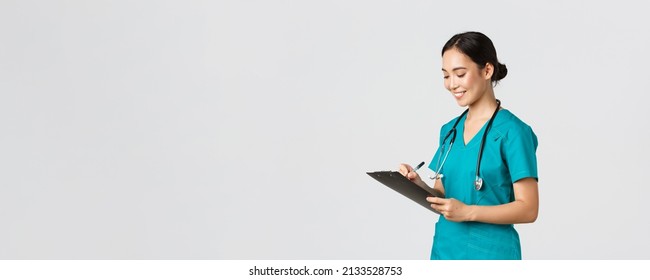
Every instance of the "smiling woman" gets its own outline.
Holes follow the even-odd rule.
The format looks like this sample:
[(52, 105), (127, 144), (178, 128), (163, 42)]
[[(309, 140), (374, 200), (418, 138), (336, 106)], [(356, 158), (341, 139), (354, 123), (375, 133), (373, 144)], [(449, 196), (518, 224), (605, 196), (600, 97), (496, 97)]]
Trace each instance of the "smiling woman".
[[(445, 194), (445, 198), (431, 197), (427, 199), (433, 208), (442, 214), (436, 224), (431, 259), (521, 259), (521, 248), (518, 234), (513, 224), (535, 222), (538, 214), (537, 137), (531, 128), (508, 110), (501, 108), (501, 102), (495, 98), (493, 87), (508, 74), (506, 66), (498, 61), (494, 45), (488, 37), (478, 32), (468, 32), (454, 35), (442, 48), (442, 69), (445, 86), (461, 107), (469, 107), (462, 115), (453, 119), (441, 128), (439, 148), (429, 166), (436, 174), (434, 188)], [(400, 172), (415, 183), (424, 186), (428, 186), (408, 164), (400, 164)], [(452, 145), (461, 136), (462, 144)]]

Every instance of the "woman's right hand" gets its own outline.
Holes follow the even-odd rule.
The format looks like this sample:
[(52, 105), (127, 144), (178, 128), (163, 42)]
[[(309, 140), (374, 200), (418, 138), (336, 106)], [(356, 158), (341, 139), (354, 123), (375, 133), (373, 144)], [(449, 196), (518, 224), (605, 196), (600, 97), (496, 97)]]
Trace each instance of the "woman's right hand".
[(419, 185), (425, 184), (424, 183), (418, 173), (417, 173), (413, 171), (413, 167), (407, 164), (403, 163), (399, 165), (399, 172), (405, 177), (415, 183)]

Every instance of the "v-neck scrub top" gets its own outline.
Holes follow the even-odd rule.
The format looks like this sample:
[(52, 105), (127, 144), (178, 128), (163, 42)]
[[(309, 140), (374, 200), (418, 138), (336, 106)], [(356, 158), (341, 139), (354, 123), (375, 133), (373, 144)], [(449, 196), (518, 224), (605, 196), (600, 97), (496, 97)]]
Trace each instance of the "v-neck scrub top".
[[(454, 198), (468, 205), (499, 205), (514, 201), (513, 184), (520, 179), (532, 177), (538, 180), (536, 152), (538, 144), (537, 137), (531, 128), (508, 110), (502, 108), (497, 114), (486, 138), (481, 164), (480, 176), (484, 179), (482, 190), (477, 191), (474, 187), (478, 154), (482, 138), (486, 128), (487, 122), (466, 145), (463, 137), (466, 114), (462, 117), (457, 126), (456, 139), (441, 171), (446, 198)], [(521, 259), (520, 237), (512, 224), (505, 225), (476, 222), (457, 222), (449, 221), (440, 215), (436, 224), (431, 253), (431, 259)], [(430, 170), (436, 171), (439, 157), (443, 157), (449, 146), (449, 138), (444, 145), (446, 150), (442, 151), (442, 141), (429, 166)], [(457, 117), (441, 127), (440, 142), (452, 128)]]

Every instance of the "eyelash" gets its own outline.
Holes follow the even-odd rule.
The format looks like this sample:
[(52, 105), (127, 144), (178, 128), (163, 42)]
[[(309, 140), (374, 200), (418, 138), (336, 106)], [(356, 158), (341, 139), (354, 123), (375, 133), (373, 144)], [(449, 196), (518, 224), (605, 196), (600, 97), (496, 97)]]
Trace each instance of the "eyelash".
[[(462, 78), (466, 75), (464, 74), (460, 75), (457, 76), (460, 78)], [(445, 76), (442, 78), (447, 79), (449, 78), (449, 76)]]

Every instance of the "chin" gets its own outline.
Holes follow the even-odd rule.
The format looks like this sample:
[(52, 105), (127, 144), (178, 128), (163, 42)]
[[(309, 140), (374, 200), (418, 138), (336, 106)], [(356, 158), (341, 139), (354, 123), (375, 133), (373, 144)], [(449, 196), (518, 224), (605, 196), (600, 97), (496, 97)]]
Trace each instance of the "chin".
[(468, 103), (465, 99), (464, 101), (461, 97), (461, 99), (456, 99), (457, 103), (460, 107), (467, 107), (468, 105)]

